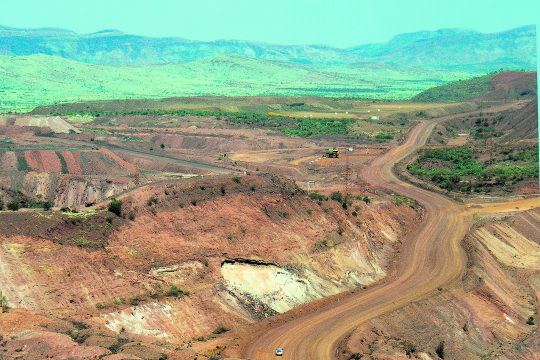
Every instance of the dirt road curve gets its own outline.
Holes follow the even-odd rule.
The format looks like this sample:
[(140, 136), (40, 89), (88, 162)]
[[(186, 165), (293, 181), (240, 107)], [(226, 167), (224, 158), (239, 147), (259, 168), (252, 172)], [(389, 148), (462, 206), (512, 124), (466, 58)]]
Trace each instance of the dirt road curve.
[(444, 287), (460, 278), (465, 270), (465, 255), (459, 245), (470, 226), (470, 215), (476, 211), (456, 203), (441, 195), (430, 192), (401, 181), (391, 171), (394, 164), (424, 144), (437, 122), (432, 121), (421, 123), (412, 130), (406, 143), (394, 149), (374, 161), (371, 166), (362, 171), (362, 177), (367, 181), (384, 187), (417, 200), (425, 207), (425, 218), (423, 224), (404, 241), (397, 269), (383, 284), (366, 290), (362, 290), (314, 313), (310, 313), (269, 329), (245, 346), (242, 358), (257, 359), (275, 359), (275, 349), (281, 347), (285, 349), (283, 359), (336, 359), (337, 344), (351, 331), (363, 322), (391, 310), (396, 309), (412, 301), (417, 301), (436, 292), (438, 286)]

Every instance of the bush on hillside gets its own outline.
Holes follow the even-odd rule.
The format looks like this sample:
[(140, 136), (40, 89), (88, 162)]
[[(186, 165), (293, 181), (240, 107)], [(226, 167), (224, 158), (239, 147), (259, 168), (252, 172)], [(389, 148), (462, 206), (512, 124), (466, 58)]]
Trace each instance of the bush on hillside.
[(113, 199), (108, 205), (108, 211), (120, 217), (122, 213), (122, 201), (120, 200)]

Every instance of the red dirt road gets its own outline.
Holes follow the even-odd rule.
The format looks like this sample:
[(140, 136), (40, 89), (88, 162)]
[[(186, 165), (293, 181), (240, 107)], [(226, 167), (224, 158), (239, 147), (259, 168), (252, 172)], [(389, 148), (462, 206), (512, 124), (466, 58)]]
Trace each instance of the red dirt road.
[(362, 176), (368, 183), (376, 184), (419, 201), (425, 208), (425, 216), (424, 223), (404, 240), (398, 264), (394, 272), (381, 284), (365, 290), (359, 290), (354, 294), (344, 298), (339, 302), (268, 329), (263, 333), (258, 333), (250, 343), (243, 348), (243, 358), (260, 359), (273, 359), (276, 348), (281, 347), (285, 349), (283, 359), (335, 359), (340, 341), (355, 328), (365, 321), (414, 301), (423, 299), (438, 291), (437, 286), (445, 287), (459, 279), (465, 271), (465, 255), (459, 244), (469, 229), (471, 210), (441, 195), (424, 190), (399, 180), (392, 172), (393, 165), (424, 144), (437, 122), (432, 121), (421, 123), (412, 130), (406, 142), (377, 159), (367, 168), (363, 169)]

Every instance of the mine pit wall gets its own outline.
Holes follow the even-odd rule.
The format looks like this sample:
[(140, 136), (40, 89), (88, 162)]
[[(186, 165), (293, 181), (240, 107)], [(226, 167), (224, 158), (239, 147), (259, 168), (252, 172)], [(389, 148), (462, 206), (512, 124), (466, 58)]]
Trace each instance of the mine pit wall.
[[(281, 313), (312, 300), (373, 283), (385, 276), (402, 234), (404, 224), (414, 225), (422, 215), (407, 207), (387, 203), (362, 207), (362, 227), (342, 217), (346, 236), (327, 230), (338, 227), (335, 219), (315, 207), (309, 220), (290, 209), (290, 218), (279, 224), (265, 215), (260, 217), (256, 214), (261, 212), (260, 204), (269, 202), (240, 197), (203, 205), (213, 212), (213, 218), (207, 221), (214, 223), (224, 215), (229, 224), (244, 224), (247, 234), (254, 233), (248, 243), (256, 239), (258, 245), (247, 250), (241, 239), (231, 239), (235, 243), (232, 247), (221, 250), (220, 240), (212, 241), (213, 235), (201, 217), (180, 216), (176, 218), (171, 212), (165, 218), (158, 216), (141, 219), (150, 229), (154, 226), (154, 221), (163, 222), (168, 221), (192, 224), (197, 219), (198, 236), (205, 236), (216, 249), (209, 248), (200, 243), (199, 253), (205, 253), (210, 263), (208, 267), (203, 265), (193, 266), (190, 272), (181, 270), (182, 263), (151, 271), (152, 275), (161, 279), (168, 278), (167, 282), (175, 278), (180, 287), (188, 289), (199, 281), (208, 282), (202, 288), (197, 285), (191, 295), (177, 300), (168, 299), (128, 308), (119, 312), (115, 311), (101, 315), (105, 325), (111, 330), (119, 331), (123, 326), (127, 331), (150, 335), (156, 329), (165, 329), (157, 336), (173, 342), (184, 342), (200, 336), (208, 336), (218, 326), (234, 327), (238, 325), (252, 323), (273, 315)], [(313, 243), (327, 239), (328, 247), (318, 248)], [(306, 239), (306, 227), (311, 228), (314, 238)], [(119, 248), (110, 251), (117, 256), (123, 257)], [(162, 237), (173, 240), (175, 235), (161, 233)], [(311, 206), (311, 200), (308, 205), (302, 200), (298, 207)], [(173, 254), (178, 250), (168, 249), (166, 254)], [(222, 250), (231, 255), (223, 259)], [(145, 255), (157, 262), (157, 256)], [(192, 234), (187, 228), (182, 231), (187, 235)], [(231, 208), (236, 209), (235, 215), (231, 216)], [(175, 211), (175, 215), (186, 210)]]
[[(139, 208), (137, 215), (111, 236), (105, 249), (89, 249), (57, 244), (41, 239), (33, 239), (20, 236), (0, 239), (0, 256), (3, 276), (0, 285), (10, 305), (63, 316), (89, 317), (112, 330), (155, 336), (177, 343), (188, 341), (195, 337), (208, 336), (219, 326), (233, 327), (254, 322), (318, 298), (371, 283), (385, 277), (405, 228), (412, 231), (422, 214), (406, 206), (383, 201), (369, 204), (359, 201), (352, 206), (359, 206), (357, 218), (343, 211), (341, 204), (330, 200), (319, 206), (291, 184), (275, 190), (272, 180), (247, 177), (238, 182), (227, 179), (225, 197), (219, 192), (221, 184), (206, 182), (204, 191), (199, 184), (183, 193), (177, 188), (147, 188), (127, 199), (123, 204)], [(182, 297), (148, 297), (137, 305), (130, 305), (130, 300), (154, 290), (158, 285), (167, 290), (171, 283), (191, 293)], [(216, 193), (192, 206), (188, 199), (212, 192)], [(148, 208), (149, 198), (157, 198), (158, 204)], [(255, 275), (258, 282), (250, 280)]]
[[(353, 258), (360, 255), (357, 249), (350, 249), (350, 254), (348, 255), (341, 251), (329, 251), (323, 259), (316, 259), (308, 266), (288, 269), (271, 264), (259, 264), (252, 261), (227, 261), (222, 264), (221, 269), (227, 291), (237, 299), (247, 298), (253, 302), (258, 302), (272, 311), (258, 315), (268, 316), (285, 312), (295, 307), (319, 298), (330, 296), (353, 288), (369, 284), (384, 276), (385, 272), (379, 267), (361, 268), (360, 264), (354, 264)], [(304, 265), (308, 259), (300, 257), (296, 259)], [(338, 269), (323, 265), (327, 263), (339, 265)]]
[(34, 198), (43, 200), (52, 199), (56, 207), (66, 207), (79, 209), (83, 208), (87, 202), (100, 201), (113, 197), (135, 186), (132, 181), (125, 181), (121, 182), (106, 178), (103, 176), (88, 176), (83, 177), (63, 174), (47, 173), (29, 172), (10, 175), (9, 177), (4, 176), (0, 176), (0, 178), (5, 185), (14, 188), (20, 188), (26, 194)]

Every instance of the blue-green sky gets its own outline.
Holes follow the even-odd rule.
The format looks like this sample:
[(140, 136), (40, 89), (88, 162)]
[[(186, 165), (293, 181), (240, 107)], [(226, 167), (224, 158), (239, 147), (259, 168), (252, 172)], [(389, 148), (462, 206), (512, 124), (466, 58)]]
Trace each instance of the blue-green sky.
[(159, 37), (168, 36), (181, 37), (196, 40), (236, 39), (285, 44), (320, 44), (341, 47), (388, 41), (395, 35), (401, 33), (455, 27), (474, 29), (486, 33), (502, 31), (528, 24), (537, 24), (540, 11), (539, 0), (504, 1), (498, 0), (398, 0), (273, 0), (269, 1), (249, 0), (144, 0), (29, 0), (0, 0), (0, 25), (25, 28), (48, 27), (57, 27), (70, 29), (80, 33), (90, 33), (105, 29), (117, 29), (127, 33)]

